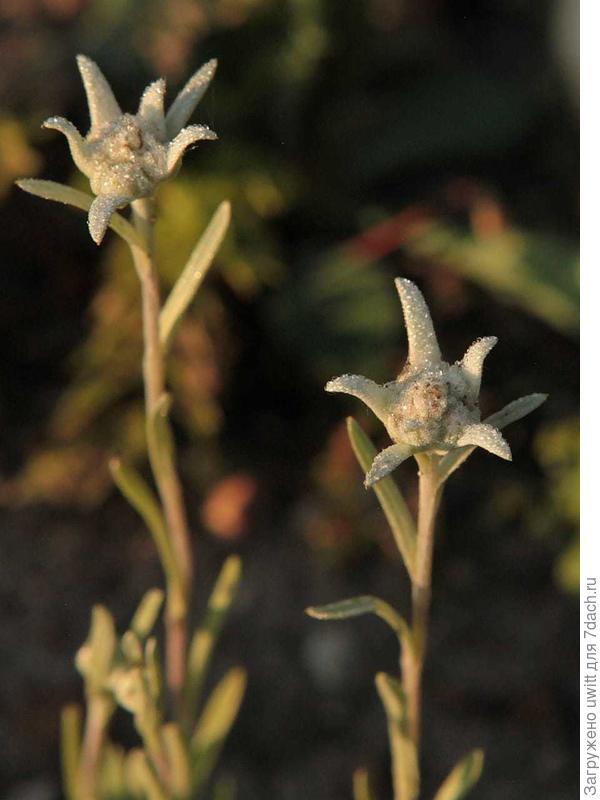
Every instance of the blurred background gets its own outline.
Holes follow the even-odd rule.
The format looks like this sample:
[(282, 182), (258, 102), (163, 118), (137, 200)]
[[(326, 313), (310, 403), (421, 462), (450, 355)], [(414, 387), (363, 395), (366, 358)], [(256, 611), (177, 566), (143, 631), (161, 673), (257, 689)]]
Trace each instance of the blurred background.
[[(226, 554), (239, 551), (246, 565), (243, 585), (213, 668), (214, 681), (235, 662), (249, 669), (249, 691), (218, 771), (237, 782), (239, 800), (348, 800), (354, 767), (370, 768), (382, 799), (390, 796), (385, 721), (372, 681), (375, 671), (396, 669), (396, 644), (387, 629), (374, 618), (324, 624), (304, 617), (304, 607), (360, 593), (376, 593), (406, 611), (408, 582), (375, 497), (365, 491), (346, 437), (344, 417), (352, 413), (383, 447), (387, 436), (357, 400), (323, 394), (325, 380), (346, 371), (389, 381), (407, 355), (402, 319), (392, 280), (399, 274), (417, 281), (429, 302), (444, 352), (451, 362), (479, 335), (495, 334), (501, 340), (485, 365), (484, 413), (531, 391), (549, 392), (551, 398), (538, 412), (508, 429), (513, 465), (478, 451), (448, 484), (438, 531), (431, 644), (425, 682), (424, 796), (429, 797), (455, 762), (473, 746), (486, 748), (486, 767), (475, 793), (482, 800), (566, 800), (576, 793), (578, 516), (578, 2), (569, 0), (2, 0), (0, 4), (0, 371), (0, 753), (0, 796), (16, 800), (59, 799), (58, 719), (61, 706), (82, 696), (72, 657), (86, 635), (92, 603), (103, 601), (124, 624), (144, 590), (161, 582), (153, 546), (141, 523), (111, 485), (105, 462), (115, 450), (139, 461), (143, 451), (137, 282), (125, 249), (112, 234), (96, 249), (80, 213), (20, 193), (11, 186), (17, 176), (39, 176), (87, 187), (71, 163), (64, 138), (39, 126), (50, 115), (65, 115), (85, 133), (89, 120), (74, 57), (81, 51), (99, 62), (124, 110), (135, 110), (143, 87), (158, 75), (167, 77), (172, 95), (200, 63), (217, 56), (220, 69), (194, 120), (209, 124), (221, 138), (187, 154), (179, 177), (160, 188), (158, 242), (165, 289), (172, 283), (201, 230), (222, 198), (233, 201), (233, 226), (191, 314), (180, 329), (170, 373), (180, 460), (198, 555), (198, 616)], [(407, 462), (395, 475), (415, 508), (415, 466)], [(127, 743), (136, 739), (125, 718), (118, 720), (114, 736)]]

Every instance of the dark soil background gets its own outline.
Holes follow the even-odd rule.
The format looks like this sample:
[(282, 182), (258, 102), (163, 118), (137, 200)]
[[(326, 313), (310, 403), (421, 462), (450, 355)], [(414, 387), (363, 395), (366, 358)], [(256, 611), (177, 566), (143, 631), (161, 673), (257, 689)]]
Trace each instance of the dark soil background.
[[(345, 435), (344, 416), (354, 414), (382, 447), (387, 441), (376, 421), (350, 398), (328, 397), (321, 389), (328, 377), (350, 371), (389, 381), (404, 362), (406, 343), (392, 279), (401, 274), (417, 281), (427, 296), (447, 360), (457, 359), (477, 336), (495, 334), (501, 340), (486, 364), (483, 401), (489, 412), (533, 390), (550, 393), (546, 406), (506, 431), (515, 457), (511, 465), (478, 451), (448, 484), (438, 530), (431, 640), (425, 683), (423, 797), (430, 797), (457, 760), (476, 745), (486, 749), (485, 773), (472, 796), (485, 800), (568, 800), (576, 794), (578, 629), (577, 492), (578, 347), (577, 342), (578, 130), (577, 3), (509, 0), (147, 0), (24, 0), (0, 3), (0, 432), (0, 796), (16, 800), (60, 798), (58, 726), (61, 705), (81, 699), (81, 683), (72, 658), (87, 634), (91, 605), (102, 601), (124, 626), (144, 590), (162, 581), (150, 538), (110, 482), (105, 461), (116, 449), (143, 464), (136, 281), (124, 250), (111, 234), (100, 250), (89, 239), (83, 215), (19, 193), (11, 184), (16, 177), (32, 175), (86, 186), (69, 162), (65, 140), (38, 127), (46, 116), (64, 114), (85, 132), (89, 121), (74, 58), (82, 51), (100, 63), (124, 109), (134, 109), (145, 85), (162, 73), (173, 92), (199, 64), (216, 55), (220, 69), (194, 120), (210, 124), (221, 138), (187, 154), (179, 178), (161, 189), (161, 262), (167, 287), (220, 199), (233, 200), (232, 231), (176, 345), (171, 375), (180, 459), (198, 558), (197, 618), (227, 553), (242, 554), (244, 580), (213, 664), (212, 681), (237, 662), (249, 670), (248, 694), (217, 771), (236, 780), (239, 800), (348, 800), (354, 768), (368, 766), (382, 799), (391, 796), (384, 715), (372, 683), (376, 670), (396, 670), (397, 648), (387, 628), (374, 618), (322, 624), (304, 616), (304, 607), (357, 594), (378, 594), (407, 612), (408, 582), (375, 499), (365, 491)], [(406, 463), (396, 474), (413, 509), (416, 503), (415, 466)], [(117, 718), (114, 735), (124, 743), (136, 742), (127, 718)]]

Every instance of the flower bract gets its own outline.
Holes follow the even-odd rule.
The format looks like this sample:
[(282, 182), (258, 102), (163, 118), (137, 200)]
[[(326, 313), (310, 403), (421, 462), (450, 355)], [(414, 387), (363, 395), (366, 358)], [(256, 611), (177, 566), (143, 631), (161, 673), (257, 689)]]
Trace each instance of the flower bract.
[[(511, 450), (498, 427), (480, 419), (479, 396), (484, 360), (498, 340), (493, 336), (481, 337), (469, 347), (461, 360), (453, 364), (443, 360), (427, 304), (417, 286), (408, 279), (397, 278), (395, 282), (403, 309), (408, 338), (408, 358), (404, 368), (396, 380), (380, 385), (360, 375), (343, 375), (328, 382), (325, 391), (347, 393), (363, 401), (384, 424), (393, 444), (377, 454), (364, 483), (368, 488), (386, 476), (410, 456), (422, 452), (443, 455), (456, 448), (478, 446), (503, 459), (511, 460)], [(533, 394), (516, 401), (527, 414), (547, 398), (542, 394)]]
[(216, 139), (216, 134), (205, 125), (193, 125), (184, 127), (207, 88), (216, 70), (217, 60), (210, 60), (194, 74), (180, 92), (166, 114), (164, 110), (166, 84), (163, 78), (150, 84), (143, 93), (137, 112), (133, 114), (122, 112), (106, 79), (97, 65), (86, 56), (78, 55), (77, 62), (87, 96), (91, 125), (85, 139), (72, 123), (61, 117), (51, 117), (44, 122), (44, 127), (57, 130), (66, 136), (75, 165), (89, 178), (92, 191), (96, 196), (88, 215), (88, 226), (93, 240), (98, 244), (102, 241), (112, 214), (116, 210), (137, 199), (152, 196), (158, 183), (172, 176), (177, 170), (185, 150), (198, 141)]

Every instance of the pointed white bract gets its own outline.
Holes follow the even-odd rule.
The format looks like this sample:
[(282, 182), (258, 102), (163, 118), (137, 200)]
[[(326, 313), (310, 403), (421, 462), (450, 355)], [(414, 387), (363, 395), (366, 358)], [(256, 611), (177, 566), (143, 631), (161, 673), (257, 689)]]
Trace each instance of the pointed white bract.
[(101, 241), (108, 226), (112, 214), (118, 209), (127, 204), (129, 198), (121, 196), (103, 195), (98, 195), (92, 204), (88, 216), (88, 227), (92, 238), (96, 243)]
[(369, 488), (392, 472), (399, 465), (413, 454), (413, 448), (404, 444), (395, 444), (378, 453), (374, 459), (371, 467), (365, 477), (365, 487)]
[(166, 128), (168, 137), (172, 138), (186, 125), (194, 110), (204, 95), (215, 74), (217, 67), (217, 59), (212, 59), (196, 71), (176, 97), (169, 110), (166, 117)]
[(165, 139), (166, 133), (164, 107), (164, 103), (166, 88), (166, 81), (162, 78), (155, 81), (146, 88), (141, 98), (137, 114), (138, 118), (143, 125), (154, 127), (157, 133), (158, 138)]
[(77, 63), (86, 94), (90, 116), (90, 128), (89, 135), (93, 136), (107, 124), (116, 120), (122, 113), (108, 82), (95, 62), (83, 55), (77, 55)]
[(497, 343), (498, 341), (497, 337), (490, 336), (478, 339), (469, 347), (460, 363), (461, 370), (466, 379), (469, 386), (470, 393), (470, 397), (475, 400), (479, 397), (483, 365), (485, 358)]
[(499, 457), (506, 460), (512, 460), (512, 456), (510, 448), (508, 444), (498, 429), (487, 423), (478, 423), (466, 427), (461, 434), (456, 443), (458, 447), (470, 445), (478, 446)]
[(444, 454), (471, 446), (480, 447), (501, 458), (511, 460), (511, 451), (499, 428), (526, 415), (544, 402), (546, 395), (536, 394), (521, 398), (481, 423), (479, 394), (484, 360), (498, 340), (492, 336), (479, 339), (470, 346), (461, 361), (451, 365), (442, 359), (430, 314), (422, 294), (410, 280), (399, 278), (395, 282), (403, 308), (409, 343), (407, 363), (397, 379), (381, 386), (362, 376), (344, 375), (329, 381), (325, 387), (327, 391), (351, 394), (364, 402), (384, 424), (394, 444), (377, 455), (364, 483), (368, 488), (387, 475), (408, 457), (417, 453)]
[(185, 128), (176, 136), (170, 144), (168, 149), (167, 164), (167, 169), (171, 173), (175, 170), (185, 150), (191, 145), (197, 142), (205, 140), (214, 140), (218, 137), (214, 132), (207, 127), (202, 125), (194, 125)]
[(417, 286), (407, 279), (397, 278), (395, 284), (402, 304), (409, 345), (408, 364), (414, 369), (437, 363), (441, 360), (441, 354), (429, 310), (423, 296)]
[(380, 420), (385, 423), (388, 415), (389, 393), (385, 386), (381, 386), (369, 379), (358, 375), (343, 375), (328, 382), (325, 387), (325, 391), (333, 393), (345, 393), (355, 396), (367, 405)]
[(186, 149), (197, 141), (217, 139), (216, 134), (204, 125), (195, 125), (183, 128), (205, 91), (216, 69), (216, 61), (209, 62), (196, 72), (180, 93), (166, 116), (164, 111), (165, 81), (159, 78), (144, 90), (136, 115), (122, 112), (106, 79), (96, 64), (85, 56), (79, 55), (77, 61), (88, 100), (91, 125), (87, 135), (84, 139), (72, 123), (60, 117), (53, 117), (45, 121), (44, 126), (59, 131), (66, 137), (75, 165), (89, 178), (92, 191), (97, 197), (89, 212), (88, 223), (93, 240), (98, 244), (102, 241), (112, 214), (115, 210), (137, 199), (152, 196), (158, 183), (175, 174)]

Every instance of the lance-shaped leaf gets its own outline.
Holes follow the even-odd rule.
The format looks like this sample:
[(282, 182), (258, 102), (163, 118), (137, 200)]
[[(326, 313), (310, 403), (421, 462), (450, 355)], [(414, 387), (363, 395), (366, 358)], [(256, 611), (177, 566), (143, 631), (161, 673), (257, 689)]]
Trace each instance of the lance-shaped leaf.
[(389, 625), (396, 634), (402, 647), (413, 650), (413, 638), (409, 627), (404, 619), (386, 602), (379, 598), (369, 595), (363, 595), (325, 605), (306, 608), (306, 613), (311, 617), (322, 620), (342, 620), (371, 613), (377, 616)]
[(81, 753), (82, 729), (82, 716), (81, 709), (78, 705), (72, 704), (63, 708), (61, 716), (61, 762), (63, 786), (67, 800), (76, 800), (80, 797), (79, 788), (79, 768)]
[(121, 652), (127, 664), (135, 666), (141, 664), (143, 660), (143, 651), (142, 644), (139, 638), (132, 630), (127, 630), (121, 638)]
[(167, 347), (176, 329), (178, 323), (193, 300), (222, 242), (230, 222), (231, 214), (231, 208), (229, 202), (223, 202), (219, 206), (202, 236), (190, 256), (188, 261), (166, 301), (160, 315), (160, 336), (163, 347)]
[[(15, 182), (21, 189), (33, 195), (49, 200), (66, 204), (87, 212), (89, 211), (96, 198), (94, 196), (53, 181), (34, 179), (21, 179)], [(134, 227), (123, 217), (123, 216), (114, 212), (108, 222), (108, 226), (129, 244), (142, 250), (146, 251), (146, 245)]]
[(420, 780), (416, 747), (409, 734), (406, 703), (404, 692), (400, 682), (386, 673), (378, 673), (375, 681), (377, 690), (384, 706), (388, 721), (388, 731), (392, 761), (392, 774), (394, 789), (394, 797), (400, 800), (414, 800), (418, 797)]
[(98, 790), (98, 796), (102, 798), (119, 798), (127, 795), (126, 788), (125, 752), (122, 747), (116, 745), (109, 741), (106, 741), (103, 747), (102, 754), (102, 761), (100, 771), (100, 778)]
[(372, 788), (367, 770), (363, 768), (355, 770), (353, 777), (353, 796), (354, 800), (376, 800), (374, 792)]
[[(412, 577), (414, 569), (416, 534), (413, 518), (406, 504), (402, 495), (391, 476), (387, 476), (376, 483), (373, 488), (390, 526), (395, 540), (410, 576)], [(369, 472), (377, 452), (370, 439), (355, 420), (351, 417), (346, 420), (348, 433), (355, 455), (366, 475)]]
[(195, 632), (192, 638), (189, 651), (184, 698), (183, 725), (185, 731), (191, 727), (200, 695), (203, 687), (214, 648), (236, 593), (241, 576), (241, 559), (237, 556), (229, 556), (225, 562), (209, 598), (205, 619), (200, 627)]
[[(484, 420), (485, 424), (501, 429), (514, 422), (519, 420), (535, 410), (545, 402), (549, 395), (541, 393), (533, 393), (511, 402), (498, 412), (494, 413)], [(471, 445), (453, 449), (440, 460), (438, 467), (438, 479), (440, 483), (444, 482), (454, 471), (459, 468), (475, 450), (475, 446)]]
[(195, 792), (202, 787), (210, 776), (229, 732), (236, 717), (244, 695), (247, 680), (245, 670), (239, 667), (231, 669), (217, 685), (210, 696), (192, 736), (191, 745), (193, 768), (193, 784)]
[(137, 798), (142, 797), (146, 800), (169, 800), (168, 794), (162, 786), (154, 771), (150, 765), (147, 757), (143, 750), (139, 748), (135, 748), (128, 753), (125, 766), (127, 785), (132, 795)]
[(484, 755), (482, 750), (476, 749), (459, 762), (446, 779), (436, 794), (433, 800), (462, 800), (470, 791), (479, 779), (483, 768)]
[(441, 354), (431, 316), (427, 305), (420, 291), (416, 285), (407, 279), (397, 278), (395, 283), (402, 305), (409, 344), (408, 361), (412, 369), (417, 369), (439, 363), (441, 359)]
[(126, 465), (118, 458), (112, 458), (109, 463), (109, 468), (116, 485), (127, 500), (140, 515), (146, 524), (152, 536), (171, 589), (169, 602), (178, 604), (177, 598), (172, 595), (179, 583), (179, 573), (172, 549), (162, 511), (153, 493), (137, 471)]
[(172, 476), (175, 451), (174, 441), (169, 419), (169, 415), (172, 402), (171, 396), (165, 391), (158, 399), (155, 406), (150, 411), (148, 422), (148, 443), (149, 455), (155, 474), (161, 476), (165, 480), (170, 480)]
[(103, 606), (99, 604), (93, 607), (90, 631), (87, 641), (79, 650), (76, 657), (76, 665), (79, 672), (85, 679), (88, 691), (94, 693), (103, 691), (105, 681), (111, 669), (117, 646), (117, 640), (114, 621), (109, 611)]
[(501, 429), (514, 422), (519, 420), (533, 411), (543, 404), (547, 399), (549, 395), (542, 393), (535, 393), (519, 398), (511, 402), (499, 411), (489, 416), (485, 422), (497, 428)]
[(140, 640), (144, 640), (150, 633), (155, 624), (164, 600), (164, 592), (157, 588), (148, 591), (143, 597), (133, 617), (130, 627), (133, 632), (138, 636)]
[(161, 736), (168, 766), (169, 784), (171, 795), (175, 798), (186, 798), (190, 796), (191, 788), (191, 765), (189, 753), (180, 726), (176, 723), (172, 722), (164, 725), (161, 730)]

